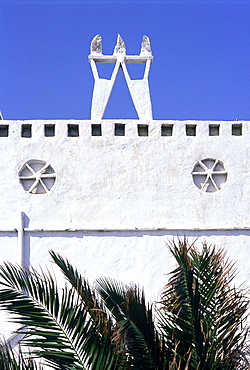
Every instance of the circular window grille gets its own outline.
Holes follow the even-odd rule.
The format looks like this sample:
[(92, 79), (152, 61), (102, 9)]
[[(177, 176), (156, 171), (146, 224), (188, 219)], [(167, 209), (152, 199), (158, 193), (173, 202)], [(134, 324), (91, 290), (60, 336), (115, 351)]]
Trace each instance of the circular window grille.
[(31, 160), (26, 162), (23, 166), (19, 172), (19, 178), (24, 190), (32, 194), (41, 194), (48, 193), (52, 188), (55, 182), (56, 178), (55, 172), (53, 168), (52, 168), (50, 164), (40, 160)]
[(227, 179), (227, 173), (222, 162), (217, 159), (204, 159), (198, 161), (195, 165), (192, 173), (194, 184), (200, 189), (206, 192), (214, 192), (220, 190), (225, 183)]

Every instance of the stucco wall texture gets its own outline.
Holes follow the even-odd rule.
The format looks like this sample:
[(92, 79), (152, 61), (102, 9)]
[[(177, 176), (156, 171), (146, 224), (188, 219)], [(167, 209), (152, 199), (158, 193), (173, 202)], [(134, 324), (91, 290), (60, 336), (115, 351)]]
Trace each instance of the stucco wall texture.
[[(167, 274), (174, 267), (166, 243), (174, 237), (188, 236), (192, 241), (198, 237), (198, 243), (205, 239), (209, 242), (225, 249), (229, 258), (236, 262), (239, 272), (236, 282), (249, 284), (250, 278), (250, 145), (250, 122), (246, 121), (177, 121), (103, 120), (99, 121), (57, 120), (11, 121), (3, 120), (0, 124), (1, 175), (0, 180), (1, 197), (0, 228), (0, 259), (20, 263), (20, 227), (24, 230), (24, 246), (33, 266), (50, 266), (50, 259), (48, 251), (52, 249), (67, 257), (91, 281), (100, 276), (110, 276), (128, 282), (133, 281), (145, 287), (147, 297), (151, 300), (157, 299), (159, 292), (167, 281)], [(27, 165), (40, 162), (50, 166), (49, 176), (44, 181), (45, 187), (36, 193), (35, 181), (39, 184), (41, 173), (34, 167), (34, 173), (29, 172)], [(124, 136), (115, 135), (117, 124), (122, 125)], [(54, 129), (53, 136), (45, 136), (48, 125)], [(93, 136), (93, 130), (97, 127), (102, 136)], [(24, 222), (20, 225), (20, 212), (24, 212)], [(31, 131), (27, 136), (24, 132), (24, 125)], [(76, 136), (70, 132), (71, 127), (76, 131)]]

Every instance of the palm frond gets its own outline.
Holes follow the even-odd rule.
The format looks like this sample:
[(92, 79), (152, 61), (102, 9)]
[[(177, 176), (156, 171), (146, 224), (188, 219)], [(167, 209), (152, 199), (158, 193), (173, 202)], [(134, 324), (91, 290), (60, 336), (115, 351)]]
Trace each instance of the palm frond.
[(34, 360), (29, 352), (24, 352), (20, 346), (18, 346), (15, 350), (10, 347), (3, 341), (4, 342), (0, 342), (0, 369), (3, 370), (42, 370), (44, 369), (42, 365)]
[(113, 322), (105, 304), (101, 299), (97, 291), (91, 288), (87, 280), (79, 273), (77, 269), (70, 264), (68, 260), (56, 253), (52, 251), (50, 253), (54, 261), (64, 275), (67, 280), (73, 288), (80, 300), (82, 306), (89, 316), (91, 321), (94, 334), (94, 342), (92, 337), (86, 344), (90, 346), (85, 345), (84, 350), (89, 353), (88, 363), (92, 366), (92, 368), (97, 370), (112, 369), (116, 369), (120, 368), (124, 356), (121, 352), (117, 352), (112, 340), (113, 332)]
[(29, 327), (29, 334), (25, 340), (25, 344), (34, 349), (34, 354), (47, 360), (54, 368), (67, 369), (70, 367), (73, 369), (83, 369), (91, 368), (92, 361), (90, 360), (94, 355), (94, 349), (99, 347), (95, 345), (99, 338), (96, 335), (96, 326), (86, 310), (83, 306), (80, 298), (74, 289), (65, 287), (60, 293), (53, 278), (49, 273), (40, 275), (36, 272), (25, 271), (18, 267), (10, 264), (0, 265), (0, 277), (3, 287), (0, 292), (0, 306), (14, 315), (13, 321)]
[(164, 289), (160, 317), (162, 328), (170, 341), (173, 336), (178, 346), (179, 357), (191, 349), (192, 353), (190, 369), (217, 369), (224, 366), (229, 369), (234, 369), (235, 364), (239, 361), (239, 354), (243, 343), (242, 326), (249, 301), (242, 289), (234, 289), (231, 284), (235, 274), (232, 264), (225, 259), (224, 251), (216, 250), (204, 243), (200, 252), (194, 245), (189, 246), (186, 239), (183, 241), (173, 242), (169, 247), (177, 262), (177, 268), (172, 272), (168, 283)]
[(158, 332), (154, 322), (152, 305), (146, 305), (145, 300), (144, 292), (135, 285), (129, 286), (110, 278), (101, 278), (96, 280), (97, 286), (96, 288), (110, 311), (113, 315), (116, 321), (116, 329), (114, 333), (113, 340), (117, 347), (124, 350), (127, 356), (127, 363), (138, 369), (163, 369), (167, 350), (165, 343)]

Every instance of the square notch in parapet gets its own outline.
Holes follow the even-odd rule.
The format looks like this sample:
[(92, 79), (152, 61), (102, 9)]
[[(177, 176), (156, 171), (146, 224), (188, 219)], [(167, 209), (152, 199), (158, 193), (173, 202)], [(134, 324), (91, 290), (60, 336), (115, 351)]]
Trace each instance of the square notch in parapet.
[(27, 138), (31, 138), (32, 136), (32, 125), (30, 124), (22, 124), (21, 129), (21, 137)]
[(172, 136), (173, 134), (173, 124), (169, 125), (171, 124), (162, 124), (161, 127), (161, 136)]
[(68, 135), (66, 136), (71, 137), (79, 137), (79, 125), (77, 124), (68, 124)]
[(232, 124), (232, 135), (235, 136), (242, 136), (242, 124)]
[(99, 124), (93, 123), (91, 126), (91, 136), (102, 136), (102, 125), (98, 123)]
[(102, 128), (101, 124), (91, 124), (91, 135), (94, 136), (102, 136)]
[(138, 124), (137, 128), (138, 130), (138, 136), (148, 136), (148, 125), (144, 124)]
[(196, 136), (196, 125), (186, 125), (186, 136)]
[(47, 137), (54, 137), (55, 135), (55, 124), (45, 124), (44, 127), (44, 136)]
[(115, 123), (114, 130), (114, 135), (117, 136), (125, 136), (125, 124)]
[(219, 136), (220, 129), (220, 125), (216, 124), (209, 124), (209, 136)]
[(9, 125), (0, 125), (0, 137), (8, 137), (9, 133)]

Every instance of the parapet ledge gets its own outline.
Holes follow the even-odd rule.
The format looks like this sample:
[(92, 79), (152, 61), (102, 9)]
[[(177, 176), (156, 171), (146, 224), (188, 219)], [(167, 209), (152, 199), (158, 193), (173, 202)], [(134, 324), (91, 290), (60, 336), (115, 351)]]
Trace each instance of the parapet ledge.
[(243, 138), (250, 135), (250, 121), (222, 121), (178, 120), (149, 120), (127, 119), (79, 120), (74, 119), (70, 120), (1, 120), (0, 125), (0, 141), (12, 138), (18, 138), (25, 140), (35, 138), (43, 138), (53, 140), (53, 138), (66, 138), (74, 140), (86, 137), (95, 139), (110, 138), (118, 136), (120, 137), (131, 137), (140, 139), (153, 138), (169, 140), (184, 137), (191, 140), (207, 137), (215, 140), (225, 137), (234, 137)]

